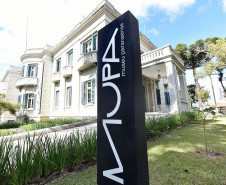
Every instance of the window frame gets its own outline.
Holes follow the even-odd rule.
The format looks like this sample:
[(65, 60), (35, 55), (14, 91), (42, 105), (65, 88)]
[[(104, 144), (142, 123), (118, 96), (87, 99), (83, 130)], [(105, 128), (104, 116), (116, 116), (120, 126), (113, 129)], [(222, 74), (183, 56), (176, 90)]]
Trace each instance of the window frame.
[(61, 58), (60, 58), (56, 60), (56, 73), (62, 72), (61, 71)]
[[(73, 49), (71, 50), (67, 53), (67, 65), (69, 66), (73, 66), (73, 53)], [(72, 58), (71, 56), (72, 59), (70, 60), (69, 61), (69, 57), (72, 53)], [(70, 63), (69, 64), (69, 62), (70, 62)]]
[(55, 92), (55, 96), (54, 107), (57, 108), (59, 107), (59, 98), (60, 90), (56, 90)]
[(72, 105), (72, 86), (68, 86), (66, 89), (66, 107), (71, 107)]
[(38, 71), (38, 64), (28, 64), (27, 67), (26, 77), (37, 77)]
[(97, 79), (93, 78), (88, 80), (87, 80), (83, 82), (82, 83), (82, 104), (85, 105), (93, 105), (95, 102), (95, 92), (96, 84), (95, 80)]
[[(97, 33), (95, 33), (85, 39), (82, 43), (81, 41), (81, 53), (82, 55), (95, 51), (97, 51)], [(90, 42), (90, 46), (89, 44)], [(94, 44), (95, 42), (95, 46)]]

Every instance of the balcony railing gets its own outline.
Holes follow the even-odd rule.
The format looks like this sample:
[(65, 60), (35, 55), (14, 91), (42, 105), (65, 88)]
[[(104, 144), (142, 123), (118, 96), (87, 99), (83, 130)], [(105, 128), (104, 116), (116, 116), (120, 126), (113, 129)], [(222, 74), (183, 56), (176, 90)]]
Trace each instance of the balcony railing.
[(37, 86), (38, 82), (38, 78), (36, 77), (25, 77), (17, 79), (16, 83), (16, 87), (19, 88), (25, 86)]
[(158, 48), (149, 52), (145, 53), (141, 55), (141, 61), (142, 65), (144, 65), (157, 61), (155, 60), (160, 60), (171, 56), (172, 57), (176, 58), (179, 63), (181, 63), (182, 67), (184, 65), (181, 59), (179, 58), (171, 47), (170, 45), (165, 45), (167, 46), (164, 46), (160, 48)]
[(73, 66), (65, 66), (63, 69), (63, 77), (66, 78), (71, 77), (73, 73)]
[(52, 77), (52, 81), (55, 82), (59, 82), (60, 80), (60, 73), (58, 72), (54, 73), (53, 73)]
[(97, 64), (97, 51), (94, 51), (90, 52), (86, 54), (85, 54), (79, 58), (78, 63), (78, 71), (84, 71), (84, 70), (89, 68), (95, 64), (96, 62)]

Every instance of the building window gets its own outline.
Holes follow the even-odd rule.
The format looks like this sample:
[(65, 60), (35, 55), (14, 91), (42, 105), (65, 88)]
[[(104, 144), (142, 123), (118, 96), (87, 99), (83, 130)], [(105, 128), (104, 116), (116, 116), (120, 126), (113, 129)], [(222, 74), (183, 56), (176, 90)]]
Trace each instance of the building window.
[(29, 94), (24, 94), (23, 99), (24, 108), (27, 109), (34, 109), (35, 107), (35, 94), (31, 93), (27, 93)]
[(161, 98), (160, 93), (160, 89), (156, 89), (157, 103), (157, 105), (161, 105)]
[(74, 65), (73, 64), (73, 51), (70, 51), (68, 54), (68, 62), (67, 60), (68, 64), (67, 62), (68, 66)]
[(17, 100), (17, 104), (21, 104), (21, 95), (19, 95)]
[(170, 97), (169, 92), (165, 92), (165, 103), (166, 105), (170, 105)]
[(58, 59), (56, 62), (56, 72), (60, 72), (61, 70), (61, 59)]
[(68, 87), (67, 88), (66, 101), (66, 106), (69, 107), (71, 106), (72, 98), (72, 86)]
[(60, 90), (56, 91), (55, 98), (55, 107), (59, 107), (59, 95), (60, 91), (58, 91)]
[(92, 79), (84, 82), (83, 83), (83, 92), (82, 101), (83, 105), (91, 103), (94, 103), (95, 101), (95, 78)]
[(24, 72), (25, 66), (23, 66), (22, 69), (21, 73), (21, 77), (24, 77)]
[(82, 54), (84, 54), (88, 53), (92, 51), (95, 51), (97, 47), (97, 43), (96, 41), (97, 35), (94, 35), (93, 33), (93, 35), (83, 42), (82, 43)]
[(28, 65), (27, 68), (27, 75), (25, 76), (30, 77), (37, 77), (38, 67), (37, 63), (36, 65)]

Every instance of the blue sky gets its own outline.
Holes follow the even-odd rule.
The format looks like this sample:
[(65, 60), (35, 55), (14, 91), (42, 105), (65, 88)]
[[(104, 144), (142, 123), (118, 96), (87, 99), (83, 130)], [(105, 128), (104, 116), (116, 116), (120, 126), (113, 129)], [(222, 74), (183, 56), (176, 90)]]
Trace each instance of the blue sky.
[[(170, 20), (169, 16), (166, 15), (164, 11), (159, 11), (154, 8), (150, 8), (148, 11), (148, 15), (146, 19), (142, 18), (138, 18), (140, 21), (140, 31), (144, 34), (144, 22), (146, 35), (153, 43), (159, 47), (169, 43), (174, 49), (178, 43), (185, 43), (189, 45), (193, 43), (199, 39), (205, 39), (209, 37), (217, 36), (222, 38), (226, 37), (226, 14), (222, 6), (222, 1), (214, 0), (200, 0), (195, 2), (192, 6), (186, 8), (183, 13), (178, 15), (174, 20)], [(153, 33), (151, 30), (154, 28), (157, 32)]]
[[(28, 18), (28, 34), (27, 38), (28, 48), (39, 48), (43, 47), (47, 44), (54, 46), (67, 34), (72, 30), (74, 26), (87, 16), (102, 0), (88, 0), (78, 3), (78, 1), (72, 0), (9, 0), (7, 1), (2, 1), (0, 5), (0, 79), (2, 79), (4, 73), (10, 65), (21, 66), (20, 57), (24, 53), (26, 45), (26, 27)], [(117, 10), (121, 13), (129, 10), (138, 18), (141, 32), (144, 33), (144, 23), (145, 25), (145, 34), (158, 48), (169, 43), (174, 49), (178, 43), (192, 44), (198, 39), (204, 39), (216, 36), (226, 38), (226, 0), (138, 0), (109, 0)], [(189, 85), (192, 76), (188, 71), (188, 76), (187, 80)]]

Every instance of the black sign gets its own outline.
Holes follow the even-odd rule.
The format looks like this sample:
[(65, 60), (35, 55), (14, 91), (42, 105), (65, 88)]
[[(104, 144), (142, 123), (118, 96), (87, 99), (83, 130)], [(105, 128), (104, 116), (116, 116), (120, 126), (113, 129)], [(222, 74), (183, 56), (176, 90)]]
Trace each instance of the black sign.
[(138, 21), (129, 11), (124, 14), (106, 26), (98, 32), (98, 127), (98, 134), (97, 177), (98, 185), (114, 185), (118, 184), (135, 185), (149, 185), (146, 139), (144, 109), (144, 98), (142, 81), (139, 34), (138, 27)]

